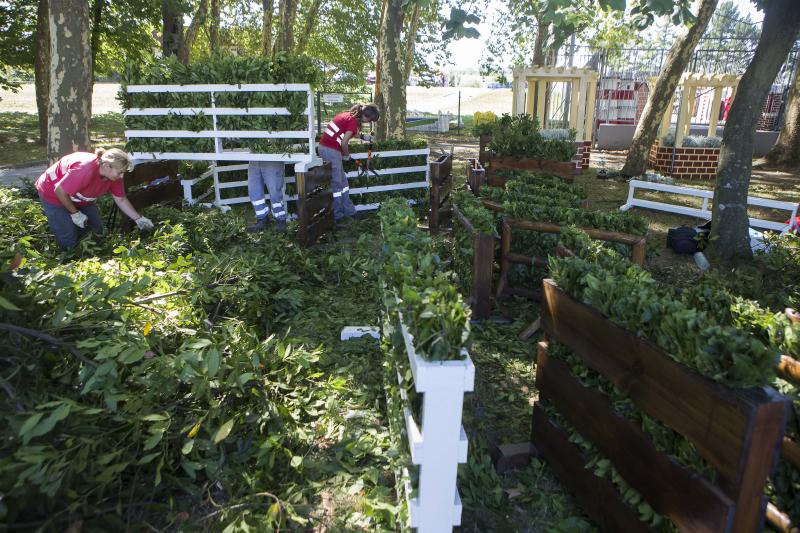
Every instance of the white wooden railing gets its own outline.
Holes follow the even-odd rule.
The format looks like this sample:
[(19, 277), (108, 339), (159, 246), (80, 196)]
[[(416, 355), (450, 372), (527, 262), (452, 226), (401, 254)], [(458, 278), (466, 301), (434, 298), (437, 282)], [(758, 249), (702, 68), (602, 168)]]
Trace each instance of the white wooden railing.
[[(126, 138), (206, 138), (214, 140), (214, 151), (198, 153), (192, 152), (136, 152), (132, 154), (135, 160), (162, 159), (222, 161), (260, 161), (309, 162), (315, 159), (314, 99), (310, 84), (195, 84), (193, 85), (130, 85), (126, 87), (127, 93), (209, 93), (211, 107), (167, 108), (133, 108), (124, 112), (124, 116), (163, 116), (172, 115), (191, 116), (201, 113), (212, 118), (212, 129), (199, 131), (181, 130), (125, 130)], [(306, 92), (307, 106), (303, 113), (308, 117), (306, 129), (290, 131), (228, 130), (218, 130), (217, 118), (221, 116), (242, 116), (291, 115), (290, 111), (284, 107), (216, 107), (216, 94), (238, 92)], [(231, 138), (297, 139), (307, 143), (304, 151), (299, 153), (252, 153), (248, 150), (223, 150), (222, 140)]]
[[(220, 166), (215, 164), (207, 171), (196, 178), (187, 180), (181, 180), (184, 190), (184, 197), (188, 204), (194, 204), (214, 193), (213, 205), (224, 206), (249, 202), (249, 197), (245, 195), (231, 198), (221, 198), (221, 190), (247, 187), (247, 180), (222, 182), (219, 174), (235, 171), (247, 171), (248, 164), (241, 164)], [(377, 183), (363, 187), (350, 188), (351, 199), (355, 196), (387, 191), (425, 188), (429, 187), (429, 164), (416, 166), (381, 169), (374, 172), (379, 176), (404, 173), (420, 173), (420, 180), (408, 183), (381, 185), (375, 175), (370, 175), (370, 179), (375, 179)], [(373, 157), (389, 158), (425, 155), (426, 157), (431, 153), (429, 148), (422, 149), (373, 152)], [(213, 189), (208, 189), (195, 198), (192, 187), (209, 178), (213, 178)], [(377, 209), (381, 203), (375, 202), (355, 205), (357, 211)], [(353, 159), (367, 159), (367, 153), (350, 154)], [(295, 176), (285, 176), (284, 183), (288, 184), (295, 183)], [(285, 202), (293, 202), (297, 200), (297, 195), (284, 196)], [(346, 172), (348, 179), (359, 176), (358, 171)]]
[[(403, 416), (412, 464), (419, 465), (417, 496), (412, 496), (414, 489), (406, 472), (404, 489), (409, 517), (409, 526), (421, 533), (436, 533), (452, 531), (452, 527), (461, 525), (462, 506), (456, 483), (458, 464), (467, 462), (468, 440), (462, 424), (462, 413), (464, 393), (474, 390), (475, 368), (467, 351), (462, 349), (463, 360), (428, 361), (416, 353), (412, 336), (404, 322), (402, 314), (398, 312), (400, 326), (406, 353), (412, 374), (416, 392), (422, 395), (421, 421), (416, 421), (410, 408), (402, 376), (396, 373), (403, 405)], [(380, 337), (378, 328), (362, 327), (345, 327), (340, 334), (342, 340), (364, 336)]]
[[(634, 207), (639, 207), (669, 212), (710, 220), (713, 217), (708, 203), (713, 200), (714, 192), (710, 190), (700, 189), (636, 180), (630, 180), (628, 196), (625, 204), (620, 207), (620, 211), (626, 211)], [(748, 197), (747, 202), (748, 206), (752, 206), (773, 209), (788, 212), (787, 216), (789, 223), (749, 217), (749, 222), (752, 227), (778, 231), (782, 231), (796, 227), (796, 220), (798, 209), (798, 203), (781, 201), (756, 197)], [(684, 196), (702, 198), (702, 204), (700, 208), (642, 199), (634, 197), (636, 190), (659, 191)]]

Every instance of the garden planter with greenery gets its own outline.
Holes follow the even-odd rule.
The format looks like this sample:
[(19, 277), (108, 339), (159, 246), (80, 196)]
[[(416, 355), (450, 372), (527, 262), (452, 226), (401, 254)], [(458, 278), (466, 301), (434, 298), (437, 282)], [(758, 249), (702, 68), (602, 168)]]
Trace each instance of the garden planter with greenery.
[(774, 466), (788, 414), (789, 401), (768, 387), (779, 350), (772, 327), (752, 314), (752, 306), (733, 305), (723, 310), (699, 297), (708, 287), (700, 287), (681, 294), (657, 284), (644, 270), (578, 232), (567, 232), (563, 237), (564, 245), (576, 253), (574, 257), (550, 259), (554, 281), (545, 281), (542, 320), (549, 341), (540, 346), (537, 367), (537, 385), (541, 394), (534, 411), (533, 437), (535, 445), (579, 499), (585, 509), (604, 529), (618, 531), (654, 530), (755, 531), (764, 526), (764, 485)]
[[(539, 170), (558, 175), (570, 183), (580, 171), (582, 166), (573, 161), (577, 151), (574, 130), (541, 130), (537, 119), (524, 114), (515, 116), (505, 114), (495, 122), (483, 123), (475, 126), (475, 132), (481, 138), (480, 161), (486, 168), (488, 184), (501, 187), (505, 181), (495, 176), (498, 171), (510, 171)], [(484, 147), (484, 142), (488, 142), (488, 149)]]
[(473, 389), (475, 370), (467, 351), (469, 339), (469, 311), (433, 251), (430, 237), (417, 228), (417, 219), (412, 209), (403, 200), (393, 199), (383, 205), (379, 215), (384, 239), (382, 280), (383, 292), (382, 343), (386, 357), (386, 391), (396, 448), (401, 450), (398, 476), (399, 494), (407, 503), (408, 526), (424, 531), (445, 531), (461, 523), (461, 504), (456, 485), (457, 465), (467, 461), (467, 439), (461, 423), (463, 393)]

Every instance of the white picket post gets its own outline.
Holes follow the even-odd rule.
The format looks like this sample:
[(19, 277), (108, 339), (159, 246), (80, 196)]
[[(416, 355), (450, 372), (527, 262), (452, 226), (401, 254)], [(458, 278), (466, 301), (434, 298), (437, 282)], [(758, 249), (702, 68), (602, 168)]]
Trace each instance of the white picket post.
[(462, 507), (456, 484), (458, 463), (467, 462), (468, 441), (461, 423), (464, 393), (474, 389), (475, 368), (466, 350), (462, 350), (463, 360), (428, 361), (417, 354), (413, 346), (413, 340), (400, 314), (401, 329), (416, 391), (423, 395), (421, 428), (407, 413), (406, 424), (413, 464), (420, 465), (418, 496), (412, 499), (407, 495), (411, 527), (417, 528), (419, 533), (452, 531), (452, 527), (460, 525)]

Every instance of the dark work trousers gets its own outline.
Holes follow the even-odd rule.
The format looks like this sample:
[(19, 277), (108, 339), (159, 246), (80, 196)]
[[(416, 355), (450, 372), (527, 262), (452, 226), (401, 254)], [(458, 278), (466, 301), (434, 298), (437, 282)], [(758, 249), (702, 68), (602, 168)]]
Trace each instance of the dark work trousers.
[(74, 224), (69, 213), (66, 208), (61, 205), (52, 204), (40, 197), (44, 212), (47, 218), (49, 226), (55, 237), (57, 244), (63, 248), (72, 248), (76, 246), (79, 241), (91, 231), (97, 234), (102, 234), (104, 231), (103, 223), (97, 206), (93, 203), (85, 206), (75, 206), (88, 217), (84, 228), (80, 228)]

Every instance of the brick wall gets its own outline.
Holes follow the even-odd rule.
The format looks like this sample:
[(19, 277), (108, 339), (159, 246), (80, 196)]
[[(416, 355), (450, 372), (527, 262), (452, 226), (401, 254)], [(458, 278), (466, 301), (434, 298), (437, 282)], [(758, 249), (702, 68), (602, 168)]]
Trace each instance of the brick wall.
[(588, 140), (583, 141), (574, 141), (577, 148), (576, 154), (572, 160), (575, 163), (576, 167), (581, 169), (581, 171), (587, 169), (589, 166), (592, 141)]
[(673, 147), (662, 147), (658, 140), (651, 146), (648, 163), (649, 169), (664, 175), (678, 179), (715, 180), (720, 149), (716, 148), (676, 148), (674, 161), (673, 165)]
[(766, 130), (771, 131), (775, 129), (782, 99), (782, 93), (770, 93), (765, 100), (763, 104), (760, 118), (757, 127), (758, 130)]

